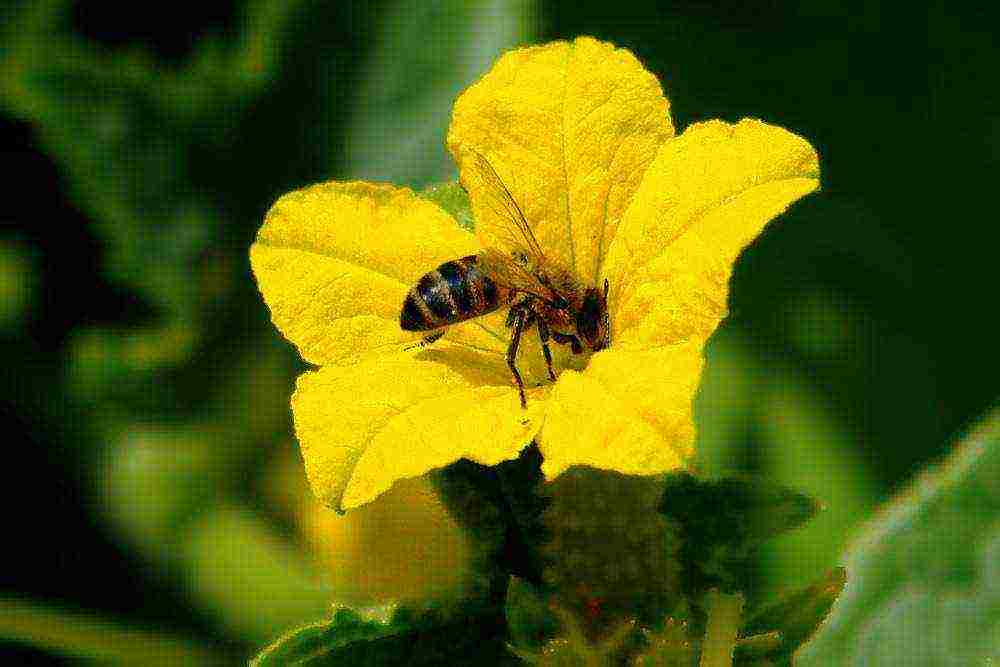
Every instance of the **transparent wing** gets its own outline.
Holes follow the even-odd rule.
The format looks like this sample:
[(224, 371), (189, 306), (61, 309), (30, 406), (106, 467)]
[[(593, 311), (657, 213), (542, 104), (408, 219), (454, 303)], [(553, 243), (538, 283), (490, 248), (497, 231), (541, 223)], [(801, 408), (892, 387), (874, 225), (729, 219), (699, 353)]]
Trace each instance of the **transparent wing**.
[(507, 187), (485, 156), (472, 149), (466, 149), (469, 157), (463, 166), (463, 185), (470, 195), (479, 200), (472, 203), (480, 209), (476, 218), (477, 233), (483, 238), (495, 240), (495, 245), (515, 255), (519, 253), (527, 257), (534, 266), (546, 266), (546, 259), (520, 207)]
[(555, 295), (551, 289), (545, 285), (523, 265), (517, 262), (512, 256), (494, 248), (489, 248), (482, 251), (478, 256), (478, 262), (479, 268), (500, 286), (534, 295), (544, 301), (552, 301)]
[(553, 285), (548, 274), (553, 267), (545, 256), (522, 210), (509, 190), (486, 157), (474, 150), (466, 148), (467, 157), (463, 164), (463, 185), (472, 197), (476, 220), (477, 232), (487, 249), (479, 255), (480, 266), (500, 285), (526, 293), (532, 294), (549, 303), (565, 303), (565, 299)]

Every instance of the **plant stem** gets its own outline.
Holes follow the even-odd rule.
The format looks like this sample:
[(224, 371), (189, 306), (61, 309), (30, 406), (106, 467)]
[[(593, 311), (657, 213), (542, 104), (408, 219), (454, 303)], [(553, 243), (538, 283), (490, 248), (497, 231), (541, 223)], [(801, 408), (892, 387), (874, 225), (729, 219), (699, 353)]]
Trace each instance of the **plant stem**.
[(700, 667), (731, 667), (733, 651), (735, 646), (744, 600), (740, 594), (729, 595), (713, 590), (708, 595), (708, 621), (701, 654)]
[(232, 664), (237, 656), (214, 650), (186, 638), (164, 634), (154, 630), (136, 627), (122, 620), (103, 616), (91, 611), (71, 610), (5, 595), (0, 597), (0, 635), (7, 641), (16, 641), (41, 648), (54, 654), (88, 659), (101, 664), (138, 664), (164, 666), (183, 664), (216, 665)]

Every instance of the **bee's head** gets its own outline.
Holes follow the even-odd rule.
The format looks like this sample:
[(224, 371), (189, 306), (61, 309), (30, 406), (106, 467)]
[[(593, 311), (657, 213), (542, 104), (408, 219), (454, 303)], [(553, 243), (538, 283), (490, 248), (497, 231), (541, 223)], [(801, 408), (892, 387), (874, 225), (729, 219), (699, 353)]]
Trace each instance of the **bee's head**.
[(607, 307), (608, 281), (605, 279), (603, 292), (596, 288), (588, 288), (585, 293), (581, 307), (576, 317), (576, 327), (578, 335), (582, 342), (594, 352), (608, 347), (610, 343), (610, 332), (609, 317)]

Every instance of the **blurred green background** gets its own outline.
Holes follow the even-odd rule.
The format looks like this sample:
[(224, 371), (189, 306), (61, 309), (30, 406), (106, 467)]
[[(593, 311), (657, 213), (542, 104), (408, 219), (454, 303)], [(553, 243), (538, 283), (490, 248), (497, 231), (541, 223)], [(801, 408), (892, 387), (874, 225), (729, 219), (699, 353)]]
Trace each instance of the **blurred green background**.
[[(0, 382), (6, 451), (14, 456), (3, 490), (11, 542), (4, 552), (0, 657), (57, 662), (73, 654), (104, 655), (110, 642), (118, 658), (240, 660), (287, 626), (319, 617), (330, 600), (377, 601), (396, 585), (420, 591), (421, 566), (393, 581), (358, 584), (347, 559), (376, 551), (377, 535), (415, 506), (430, 542), (461, 540), (419, 489), (404, 489), (396, 500), (370, 514), (368, 534), (311, 506), (290, 428), (288, 397), (302, 363), (272, 327), (249, 272), (247, 249), (271, 202), (290, 189), (325, 179), (367, 179), (421, 186), (455, 177), (442, 143), (453, 99), (509, 47), (588, 33), (631, 49), (662, 80), (678, 129), (703, 119), (759, 117), (809, 138), (821, 155), (824, 191), (799, 203), (744, 253), (734, 274), (730, 316), (713, 339), (698, 409), (704, 472), (763, 471), (823, 499), (829, 509), (819, 520), (766, 552), (761, 586), (800, 584), (836, 559), (858, 524), (996, 399), (996, 196), (1000, 109), (993, 30), (1000, 11), (938, 3), (900, 5), (872, 2), (656, 3), (416, 2), (257, 2), (180, 4), (8, 3), (0, 10), (0, 102), (6, 197), (0, 241)], [(433, 561), (437, 554), (407, 554), (411, 562)]]

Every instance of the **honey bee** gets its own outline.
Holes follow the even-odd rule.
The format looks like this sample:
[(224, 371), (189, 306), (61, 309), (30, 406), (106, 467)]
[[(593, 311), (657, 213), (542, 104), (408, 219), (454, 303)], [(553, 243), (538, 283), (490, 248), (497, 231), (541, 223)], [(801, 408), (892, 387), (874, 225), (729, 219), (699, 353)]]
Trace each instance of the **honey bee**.
[(569, 345), (575, 355), (587, 348), (596, 352), (610, 345), (610, 330), (607, 306), (608, 280), (604, 281), (603, 290), (584, 284), (569, 270), (545, 256), (516, 200), (487, 159), (477, 152), (470, 151), (472, 158), (472, 177), (478, 178), (491, 199), (490, 204), (496, 216), (491, 229), (505, 248), (487, 248), (479, 253), (448, 261), (422, 276), (406, 295), (400, 314), (400, 327), (407, 331), (432, 331), (418, 345), (430, 345), (444, 334), (447, 326), (491, 313), (505, 306), (510, 308), (505, 324), (512, 332), (506, 355), (506, 361), (518, 388), (522, 409), (527, 407), (523, 380), (515, 362), (522, 335), (534, 325), (537, 329), (550, 380), (555, 381), (549, 341)]

